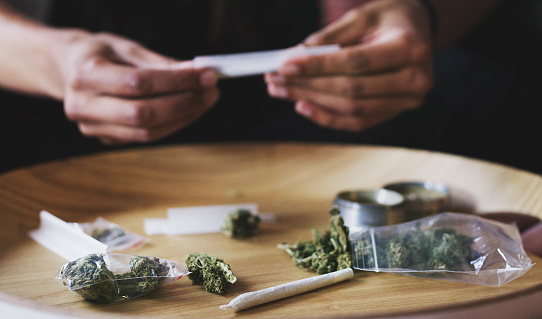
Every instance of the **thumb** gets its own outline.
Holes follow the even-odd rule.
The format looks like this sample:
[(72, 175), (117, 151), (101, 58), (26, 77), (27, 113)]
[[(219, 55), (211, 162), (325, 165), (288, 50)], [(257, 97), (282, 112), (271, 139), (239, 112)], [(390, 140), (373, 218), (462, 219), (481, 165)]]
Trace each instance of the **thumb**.
[(137, 43), (131, 43), (133, 44), (118, 48), (118, 55), (125, 61), (132, 65), (146, 68), (163, 69), (169, 69), (175, 66), (181, 62), (172, 58), (156, 53)]
[(359, 43), (364, 36), (369, 32), (372, 18), (370, 13), (366, 12), (363, 8), (356, 8), (349, 11), (336, 21), (332, 23), (320, 30), (310, 35), (304, 40), (303, 44), (310, 46), (333, 44), (348, 45)]

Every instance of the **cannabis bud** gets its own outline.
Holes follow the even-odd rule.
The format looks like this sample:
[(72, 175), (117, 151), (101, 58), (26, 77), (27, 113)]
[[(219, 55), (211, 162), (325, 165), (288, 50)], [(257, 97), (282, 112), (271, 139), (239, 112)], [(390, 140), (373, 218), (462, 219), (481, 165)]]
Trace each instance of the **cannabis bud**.
[(374, 239), (366, 232), (356, 239), (355, 249), (356, 255), (360, 258), (359, 263), (362, 268), (399, 268), (419, 270), (439, 270), (464, 271), (466, 267), (471, 267), (470, 262), (477, 253), (471, 249), (473, 238), (459, 233), (450, 228), (439, 227), (422, 230), (409, 230), (383, 238)]
[(351, 243), (349, 237), (349, 228), (345, 226), (342, 218), (339, 214), (339, 210), (334, 206), (330, 211), (330, 229), (322, 235), (314, 229), (312, 229), (313, 241), (301, 242), (294, 244), (279, 244), (278, 248), (285, 250), (291, 256), (293, 261), (298, 267), (308, 269), (319, 274), (323, 274), (352, 267)]
[(106, 228), (99, 228), (93, 229), (91, 233), (89, 235), (99, 241), (103, 243), (106, 243), (121, 237), (126, 236), (126, 232), (120, 227), (110, 227)]
[(227, 216), (222, 222), (221, 229), (223, 233), (230, 237), (241, 239), (254, 235), (258, 227), (261, 220), (259, 216), (254, 214), (250, 211), (245, 209), (238, 209)]
[(206, 291), (218, 294), (223, 294), (226, 289), (226, 283), (234, 284), (237, 280), (228, 264), (214, 256), (208, 255), (204, 253), (194, 253), (187, 256), (186, 263), (188, 269), (191, 273), (187, 276), (191, 279), (193, 285), (203, 285)]
[(101, 242), (107, 246), (107, 251), (111, 252), (115, 251), (117, 252), (130, 250), (142, 246), (148, 242), (147, 238), (131, 232), (116, 224), (108, 221), (101, 217), (98, 217), (94, 222), (84, 223), (71, 223), (75, 228), (81, 230), (86, 234)]
[(66, 263), (55, 277), (71, 290), (77, 292), (85, 299), (103, 303), (134, 298), (148, 293), (173, 280), (178, 279), (187, 274), (186, 267), (177, 263), (154, 257), (135, 256), (123, 254), (113, 253), (109, 254), (91, 254), (71, 262)]

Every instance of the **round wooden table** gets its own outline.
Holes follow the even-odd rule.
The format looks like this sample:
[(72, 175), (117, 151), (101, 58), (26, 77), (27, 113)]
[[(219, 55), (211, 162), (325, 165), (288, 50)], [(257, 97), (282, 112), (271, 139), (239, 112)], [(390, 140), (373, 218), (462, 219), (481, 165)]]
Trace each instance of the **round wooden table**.
[[(535, 266), (523, 276), (501, 287), (492, 287), (435, 280), (417, 279), (399, 275), (356, 271), (354, 279), (314, 291), (260, 306), (234, 314), (218, 308), (240, 294), (308, 277), (315, 275), (295, 266), (288, 255), (276, 247), (278, 243), (312, 239), (310, 229), (328, 230), (328, 212), (336, 193), (346, 189), (377, 189), (390, 182), (432, 180), (444, 182), (452, 191), (452, 211), (480, 213), (515, 212), (542, 218), (542, 176), (491, 163), (433, 152), (384, 147), (283, 143), (253, 143), (176, 146), (120, 151), (57, 161), (0, 174), (0, 307), (55, 316), (83, 316), (222, 317), (240, 316), (253, 317), (321, 317), (428, 316), (448, 313), (465, 314), (496, 309), (500, 314), (536, 311), (531, 298), (539, 298), (542, 290), (542, 259), (530, 254)], [(28, 238), (27, 232), (38, 227), (40, 210), (46, 210), (67, 222), (89, 222), (100, 216), (143, 235), (143, 218), (166, 218), (166, 208), (240, 203), (257, 202), (260, 212), (274, 212), (277, 222), (263, 224), (257, 236), (244, 240), (231, 239), (220, 233), (175, 236), (163, 235), (150, 236), (151, 242), (135, 253), (183, 262), (189, 253), (202, 252), (217, 256), (230, 264), (239, 280), (223, 295), (210, 294), (186, 278), (171, 283), (148, 295), (133, 300), (103, 304), (87, 302), (54, 280), (54, 275), (66, 261)]]

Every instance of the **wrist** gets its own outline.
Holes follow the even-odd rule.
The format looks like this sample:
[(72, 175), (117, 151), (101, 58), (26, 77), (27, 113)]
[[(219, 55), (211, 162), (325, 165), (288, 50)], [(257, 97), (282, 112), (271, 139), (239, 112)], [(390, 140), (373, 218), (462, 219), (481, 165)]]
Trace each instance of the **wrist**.
[(45, 44), (47, 48), (47, 58), (50, 64), (50, 70), (52, 78), (50, 78), (51, 85), (47, 89), (47, 95), (60, 100), (64, 98), (65, 92), (65, 84), (70, 72), (69, 65), (72, 65), (72, 47), (85, 38), (89, 37), (91, 34), (87, 31), (76, 29), (50, 29), (48, 37), (43, 37), (43, 39), (48, 39), (49, 44)]
[(65, 43), (69, 43), (81, 31), (56, 29), (47, 26), (12, 11), (0, 2), (0, 48), (0, 86), (12, 90), (30, 94), (39, 95), (62, 99), (63, 95), (61, 66), (63, 57), (66, 53), (62, 52), (65, 47)]

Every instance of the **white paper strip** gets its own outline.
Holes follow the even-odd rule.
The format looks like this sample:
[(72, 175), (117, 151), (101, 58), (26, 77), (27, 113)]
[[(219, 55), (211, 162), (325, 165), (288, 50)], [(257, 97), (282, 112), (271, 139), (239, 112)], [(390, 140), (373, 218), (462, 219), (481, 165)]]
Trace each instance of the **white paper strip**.
[(168, 234), (170, 233), (169, 228), (169, 226), (167, 218), (145, 218), (144, 221), (144, 230), (147, 235), (153, 235)]
[(144, 219), (144, 229), (147, 235), (154, 235), (163, 234), (176, 235), (191, 234), (220, 232), (222, 221), (232, 212), (239, 209), (245, 209), (250, 211), (254, 214), (260, 216), (262, 222), (273, 222), (276, 220), (275, 215), (270, 213), (262, 214), (258, 214), (258, 205), (255, 203), (244, 203), (240, 204), (216, 205), (171, 208), (167, 209), (167, 218), (148, 218)]
[(85, 256), (92, 253), (105, 253), (107, 250), (107, 246), (81, 231), (76, 229), (70, 224), (65, 222), (46, 211), (40, 211), (40, 225), (38, 229), (29, 232), (30, 237), (43, 246), (69, 261)]
[(258, 206), (254, 203), (242, 203), (244, 204), (216, 205), (176, 208), (171, 208), (167, 210), (169, 230), (169, 234), (186, 234), (207, 233), (220, 231), (222, 221), (226, 218), (228, 214), (238, 209), (245, 209), (250, 211), (254, 214), (258, 214)]
[(262, 74), (269, 72), (277, 71), (282, 64), (289, 59), (300, 56), (311, 55), (316, 55), (328, 53), (336, 51), (340, 49), (340, 45), (326, 45), (324, 46), (316, 46), (312, 47), (298, 46), (286, 49), (266, 51), (243, 53), (220, 55), (198, 56), (194, 58), (194, 66), (197, 68), (212, 68), (216, 70), (222, 78), (231, 77), (238, 77)]

